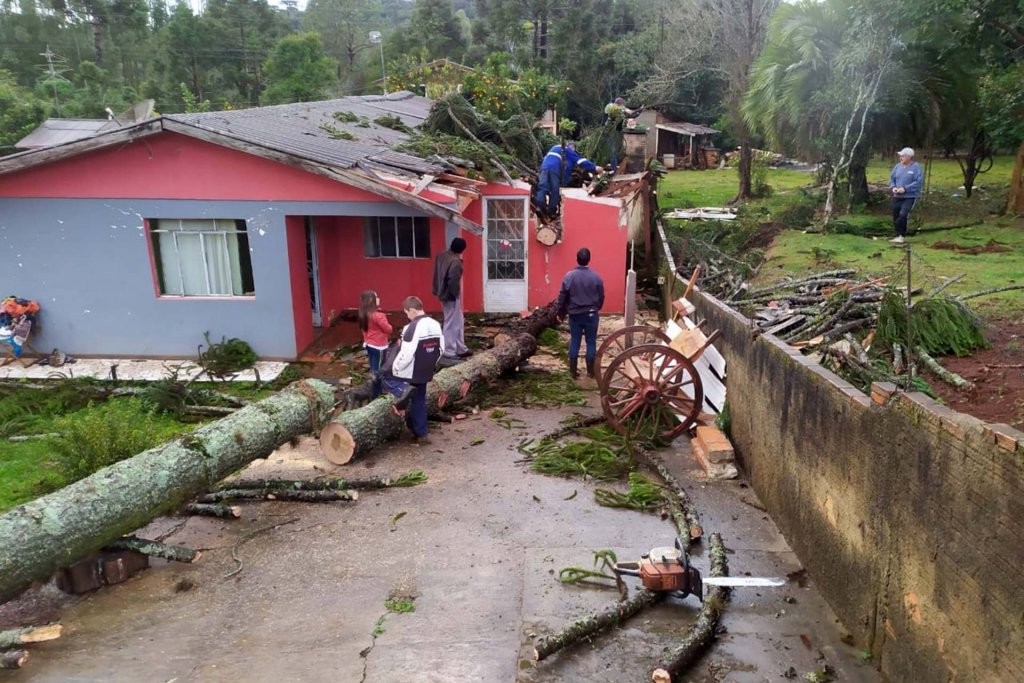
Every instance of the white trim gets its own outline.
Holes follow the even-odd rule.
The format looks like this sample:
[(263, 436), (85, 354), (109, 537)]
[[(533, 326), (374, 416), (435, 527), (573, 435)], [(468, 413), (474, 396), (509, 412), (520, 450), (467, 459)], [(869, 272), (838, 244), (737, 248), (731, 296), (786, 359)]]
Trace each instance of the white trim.
[[(482, 267), (483, 307), (485, 312), (518, 312), (527, 309), (529, 304), (529, 251), (530, 247), (529, 232), (529, 195), (483, 195), (482, 222), (484, 229), (482, 237)], [(488, 254), (489, 214), (488, 209), (492, 200), (522, 201), (523, 207), (522, 222), (524, 275), (522, 281), (522, 293), (521, 306), (516, 310), (506, 310), (501, 306), (496, 306), (493, 300), (489, 302), (488, 291)], [(504, 281), (507, 285), (506, 289), (516, 286), (517, 281)], [(494, 280), (495, 284), (503, 282), (499, 280)]]

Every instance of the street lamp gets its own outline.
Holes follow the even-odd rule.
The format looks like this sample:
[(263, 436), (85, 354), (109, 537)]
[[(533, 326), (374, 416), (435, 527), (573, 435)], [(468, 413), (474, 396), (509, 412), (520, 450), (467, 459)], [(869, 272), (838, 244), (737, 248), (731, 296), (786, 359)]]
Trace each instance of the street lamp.
[(380, 46), (380, 51), (382, 74), (382, 90), (384, 95), (387, 95), (386, 80), (386, 74), (383, 50), (383, 41), (381, 32), (377, 31), (371, 31), (369, 34), (369, 42), (372, 44), (376, 44)]

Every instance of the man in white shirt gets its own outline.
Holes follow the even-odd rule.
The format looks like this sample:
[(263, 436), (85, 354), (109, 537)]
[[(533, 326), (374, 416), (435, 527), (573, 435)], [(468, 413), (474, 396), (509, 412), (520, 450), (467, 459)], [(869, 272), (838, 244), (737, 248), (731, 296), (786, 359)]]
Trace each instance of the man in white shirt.
[(438, 322), (424, 313), (422, 301), (418, 297), (410, 296), (403, 301), (403, 310), (411, 322), (402, 330), (400, 345), (389, 367), (386, 362), (381, 371), (382, 387), (399, 399), (394, 406), (399, 410), (405, 409), (406, 423), (416, 441), (426, 443), (428, 428), (426, 404), (426, 386), (434, 376), (437, 363), (444, 351), (445, 344), (441, 326)]

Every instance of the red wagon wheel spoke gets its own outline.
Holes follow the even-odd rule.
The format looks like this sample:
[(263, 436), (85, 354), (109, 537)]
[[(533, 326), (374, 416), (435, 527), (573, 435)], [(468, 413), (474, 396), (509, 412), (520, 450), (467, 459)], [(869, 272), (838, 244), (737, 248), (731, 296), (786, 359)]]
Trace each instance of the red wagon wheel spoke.
[(699, 376), (691, 362), (679, 352), (664, 344), (643, 344), (625, 350), (612, 360), (604, 377), (602, 388), (602, 407), (610, 423), (619, 431), (635, 438), (652, 438), (668, 441), (683, 433), (694, 423), (703, 403), (703, 391)]
[(610, 367), (612, 360), (631, 348), (642, 345), (657, 344), (669, 344), (670, 338), (657, 327), (642, 325), (621, 328), (608, 335), (598, 348), (596, 356), (597, 379), (600, 389), (606, 374), (606, 369)]

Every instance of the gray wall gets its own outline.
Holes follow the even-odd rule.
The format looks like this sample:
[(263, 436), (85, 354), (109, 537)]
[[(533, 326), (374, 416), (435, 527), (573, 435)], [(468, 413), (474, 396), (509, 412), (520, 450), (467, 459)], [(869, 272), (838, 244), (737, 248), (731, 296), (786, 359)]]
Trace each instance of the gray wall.
[[(73, 355), (112, 356), (194, 357), (205, 330), (218, 342), (222, 336), (245, 338), (262, 358), (295, 358), (296, 353), (285, 227), (285, 215), (423, 215), (402, 205), (371, 202), (353, 203), (95, 199), (0, 199), (0, 297), (11, 294), (37, 300), (42, 307), (39, 330), (29, 341), (44, 353), (55, 347)], [(143, 220), (154, 218), (201, 218), (246, 219), (248, 226), (256, 298), (252, 300), (157, 298)]]

